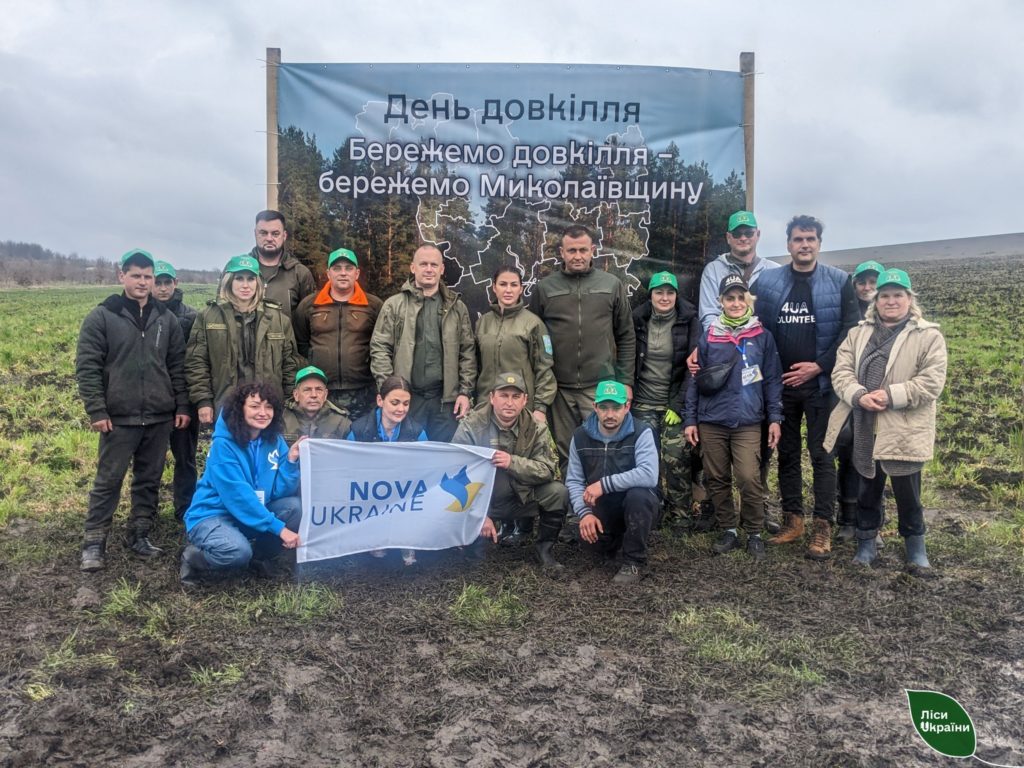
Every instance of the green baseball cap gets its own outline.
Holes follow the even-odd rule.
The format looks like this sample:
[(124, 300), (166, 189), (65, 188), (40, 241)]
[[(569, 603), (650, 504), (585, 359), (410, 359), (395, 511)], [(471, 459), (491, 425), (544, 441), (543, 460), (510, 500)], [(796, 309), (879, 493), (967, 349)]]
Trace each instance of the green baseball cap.
[(611, 401), (621, 404), (627, 404), (628, 398), (626, 387), (622, 384), (615, 381), (607, 380), (598, 383), (595, 394), (595, 403)]
[(303, 380), (311, 376), (315, 376), (321, 379), (326, 384), (328, 383), (328, 379), (325, 373), (319, 368), (315, 366), (307, 366), (297, 372), (294, 382), (296, 386)]
[(120, 259), (120, 265), (122, 272), (128, 260), (135, 256), (139, 256), (148, 261), (150, 266), (155, 266), (155, 260), (151, 254), (147, 251), (142, 249), (132, 249), (123, 254)]
[(359, 266), (356, 254), (351, 250), (344, 248), (339, 248), (329, 254), (327, 262), (328, 268), (341, 257), (349, 261), (357, 267)]
[(735, 211), (728, 220), (727, 232), (731, 232), (739, 226), (749, 226), (757, 229), (757, 222), (753, 213), (745, 210)]
[(678, 292), (678, 282), (676, 276), (669, 272), (665, 271), (653, 274), (648, 285), (648, 290), (651, 291), (658, 287), (670, 286)]
[(155, 277), (166, 276), (176, 280), (176, 272), (174, 267), (167, 261), (159, 260), (155, 262), (154, 269), (154, 273)]
[(911, 282), (909, 276), (904, 270), (893, 268), (884, 271), (880, 273), (877, 281), (877, 289), (880, 290), (884, 287), (890, 285), (897, 285), (909, 291), (912, 290)]
[(234, 273), (248, 271), (258, 275), (260, 274), (260, 266), (258, 260), (247, 254), (233, 257), (228, 261), (224, 269), (224, 273)]
[(502, 372), (497, 377), (494, 386), (495, 390), (506, 388), (515, 388), (525, 393), (528, 391), (522, 376), (517, 373), (511, 372)]
[(852, 274), (852, 278), (855, 279), (862, 274), (868, 272), (874, 272), (880, 275), (885, 271), (884, 266), (877, 261), (869, 260), (857, 265)]

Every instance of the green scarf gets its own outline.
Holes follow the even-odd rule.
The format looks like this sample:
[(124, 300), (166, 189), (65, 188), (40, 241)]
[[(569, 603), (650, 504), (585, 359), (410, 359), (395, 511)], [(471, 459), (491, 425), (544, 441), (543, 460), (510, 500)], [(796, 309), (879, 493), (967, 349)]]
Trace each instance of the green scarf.
[(720, 316), (721, 323), (729, 328), (739, 328), (748, 322), (751, 318), (753, 313), (752, 308), (748, 306), (747, 310), (741, 317), (735, 318), (730, 318), (723, 312)]

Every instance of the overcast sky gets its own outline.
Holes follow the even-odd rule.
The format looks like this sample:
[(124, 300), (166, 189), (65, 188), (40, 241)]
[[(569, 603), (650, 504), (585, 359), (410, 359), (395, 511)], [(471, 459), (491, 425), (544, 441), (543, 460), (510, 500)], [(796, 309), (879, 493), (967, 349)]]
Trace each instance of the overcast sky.
[(737, 70), (740, 50), (757, 54), (756, 210), (762, 229), (761, 254), (784, 253), (784, 223), (796, 212), (812, 213), (826, 222), (824, 245), (831, 249), (1024, 231), (1021, 180), (1024, 176), (1024, 58), (1018, 54), (1024, 27), (1024, 4), (1016, 1), (879, 3), (743, 2), (517, 0), (468, 4), (395, 0), (387, 3), (226, 1), (70, 2), (7, 0), (0, 32), (0, 239), (37, 242), (54, 250), (114, 258), (130, 247), (145, 247), (181, 266), (219, 268), (228, 257), (252, 247), (252, 217), (265, 203), (265, 48), (280, 47), (285, 62), (495, 62), (635, 64)]

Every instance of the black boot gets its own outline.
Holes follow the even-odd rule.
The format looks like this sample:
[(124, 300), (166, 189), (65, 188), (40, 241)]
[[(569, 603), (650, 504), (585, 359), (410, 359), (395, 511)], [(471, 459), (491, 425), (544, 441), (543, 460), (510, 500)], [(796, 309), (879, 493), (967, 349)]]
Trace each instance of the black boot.
[(547, 512), (542, 509), (537, 529), (536, 553), (541, 566), (545, 569), (556, 570), (563, 570), (564, 566), (555, 559), (552, 553), (553, 544), (558, 541), (564, 515), (563, 511)]
[(179, 577), (183, 587), (194, 587), (200, 583), (202, 572), (209, 569), (209, 564), (203, 552), (189, 542), (182, 552)]
[(847, 542), (853, 540), (856, 534), (857, 512), (856, 501), (851, 502), (846, 500), (841, 500), (839, 508), (837, 540), (841, 542)]

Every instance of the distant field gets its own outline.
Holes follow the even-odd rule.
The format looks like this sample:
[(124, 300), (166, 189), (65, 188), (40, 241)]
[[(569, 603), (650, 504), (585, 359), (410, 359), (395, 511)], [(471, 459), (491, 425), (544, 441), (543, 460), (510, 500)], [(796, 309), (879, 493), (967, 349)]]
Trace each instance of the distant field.
[[(121, 504), (104, 573), (80, 574), (77, 555), (97, 444), (74, 388), (73, 359), (79, 323), (110, 288), (0, 291), (0, 765), (235, 766), (532, 766), (946, 765), (913, 733), (903, 688), (938, 690), (958, 698), (977, 724), (979, 757), (1005, 765), (1024, 765), (1020, 714), (1024, 709), (1024, 368), (1018, 314), (1024, 298), (1024, 257), (999, 257), (976, 262), (906, 262), (929, 318), (940, 322), (950, 349), (949, 383), (940, 403), (938, 457), (926, 468), (924, 496), (934, 579), (906, 576), (892, 508), (879, 567), (864, 572), (849, 565), (853, 545), (837, 545), (835, 559), (813, 564), (798, 547), (773, 547), (759, 568), (742, 553), (712, 557), (710, 535), (654, 537), (650, 577), (634, 590), (618, 592), (608, 584), (615, 567), (594, 563), (573, 547), (558, 545), (566, 574), (552, 579), (536, 571), (527, 549), (492, 548), (482, 564), (453, 551), (423, 556), (417, 569), (381, 566), (371, 558), (350, 557), (318, 580), (240, 575), (187, 594), (179, 588), (176, 563), (183, 535), (171, 512), (168, 468), (155, 540), (169, 554), (152, 565), (130, 559), (120, 538), (127, 503)], [(207, 286), (186, 296), (197, 307), (214, 292)]]
[[(985, 259), (1000, 259), (1024, 256), (1024, 233), (1006, 234), (877, 246), (853, 249), (822, 251), (822, 261), (841, 267), (851, 267), (868, 260), (876, 260), (886, 265), (941, 261)], [(774, 260), (788, 262), (788, 256), (778, 256)]]

